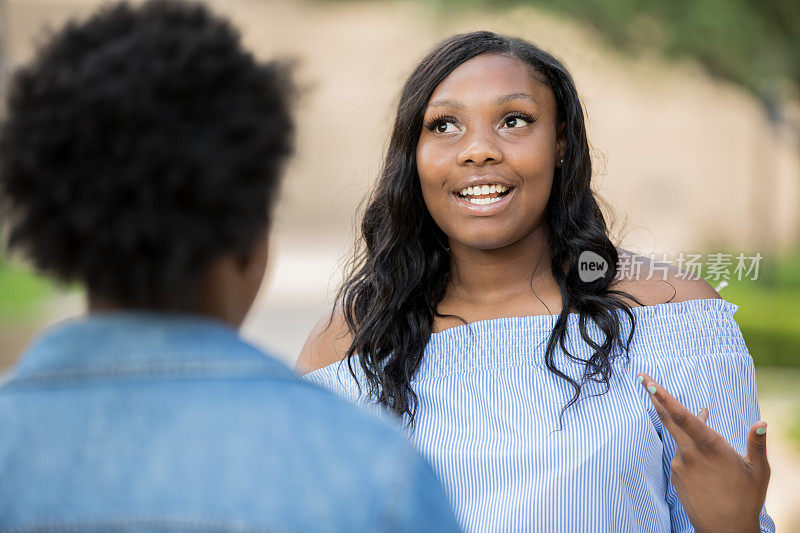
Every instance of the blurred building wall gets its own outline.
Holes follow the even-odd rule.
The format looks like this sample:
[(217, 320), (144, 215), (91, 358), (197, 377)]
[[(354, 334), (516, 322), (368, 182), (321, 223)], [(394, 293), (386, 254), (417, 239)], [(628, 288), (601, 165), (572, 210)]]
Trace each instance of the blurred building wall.
[[(578, 24), (527, 8), (495, 13), (436, 11), (414, 2), (321, 2), (278, 0), (208, 0), (215, 9), (230, 16), (241, 29), (245, 43), (261, 58), (283, 57), (295, 59), (304, 94), (297, 107), (298, 154), (288, 170), (274, 234), (269, 278), (244, 329), (255, 341), (272, 348), (292, 362), (311, 327), (329, 303), (353, 233), (356, 212), (377, 173), (388, 138), (401, 85), (416, 62), (435, 43), (453, 33), (484, 28), (529, 39), (562, 60), (572, 73), (586, 109), (589, 139), (594, 151), (595, 188), (614, 211), (611, 227), (622, 246), (641, 253), (667, 253), (733, 250), (749, 255), (787, 248), (800, 239), (800, 150), (791, 134), (771, 129), (755, 99), (738, 87), (715, 81), (690, 62), (675, 63), (656, 56), (623, 57), (606, 46), (598, 36)], [(46, 26), (56, 27), (70, 17), (86, 15), (102, 2), (94, 0), (4, 0), (0, 0), (6, 69), (29, 59)]]
[[(492, 14), (442, 14), (415, 3), (359, 3), (246, 0), (211, 0), (216, 10), (229, 14), (242, 30), (245, 42), (261, 57), (288, 57), (298, 59), (298, 74), (307, 91), (297, 110), (299, 129), (299, 153), (288, 174), (279, 219), (279, 231), (341, 235), (350, 232), (354, 213), (379, 168), (401, 84), (419, 57), (436, 42), (454, 32), (485, 29), (521, 36), (545, 48), (564, 61), (573, 74), (587, 112), (590, 142), (595, 150), (595, 187), (618, 212), (617, 232), (626, 245), (638, 251), (688, 251), (723, 245), (748, 250), (767, 245), (782, 249), (798, 241), (800, 226), (800, 175), (798, 146), (788, 133), (771, 131), (756, 100), (735, 86), (714, 81), (690, 63), (674, 64), (657, 57), (624, 58), (611, 51), (591, 32), (571, 22), (528, 9)], [(44, 25), (58, 25), (69, 16), (85, 14), (101, 2), (90, 0), (5, 0), (6, 60), (9, 66), (28, 59)]]

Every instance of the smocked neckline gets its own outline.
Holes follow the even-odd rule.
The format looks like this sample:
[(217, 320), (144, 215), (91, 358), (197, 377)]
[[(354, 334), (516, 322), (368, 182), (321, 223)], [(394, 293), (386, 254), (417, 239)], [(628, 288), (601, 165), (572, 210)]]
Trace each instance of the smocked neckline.
[[(648, 306), (630, 307), (637, 323), (638, 337), (651, 340), (655, 336), (681, 341), (689, 339), (698, 339), (699, 332), (706, 330), (713, 324), (717, 328), (721, 323), (731, 328), (734, 315), (740, 306), (721, 298), (687, 300), (679, 302), (669, 302)], [(425, 349), (426, 355), (416, 377), (430, 371), (429, 366), (433, 364), (442, 364), (442, 360), (432, 364), (430, 357), (433, 353), (442, 356), (443, 351), (448, 352), (465, 340), (474, 340), (476, 334), (486, 338), (503, 339), (518, 332), (534, 333), (538, 331), (549, 332), (554, 327), (559, 315), (529, 315), (528, 316), (500, 317), (481, 320), (455, 326), (436, 333), (432, 333)], [(338, 361), (307, 373), (306, 377), (316, 379), (326, 375), (344, 361)], [(569, 313), (567, 327), (572, 332), (578, 327), (579, 313)], [(602, 333), (593, 321), (589, 320), (586, 328), (592, 336)], [(715, 342), (723, 342), (718, 330), (715, 336)], [(626, 316), (621, 310), (617, 310), (618, 316)], [(487, 346), (483, 346), (483, 352), (491, 351)], [(586, 346), (575, 346), (574, 349), (584, 349)], [(544, 344), (536, 348), (544, 351)], [(360, 367), (355, 364), (357, 373)], [(506, 352), (506, 348), (497, 348)]]
[[(645, 306), (629, 307), (638, 321), (684, 315), (698, 311), (709, 310), (729, 311), (731, 317), (738, 310), (739, 306), (722, 298), (708, 298), (706, 299), (694, 299), (677, 302), (669, 302)], [(552, 328), (560, 315), (549, 314), (500, 317), (479, 320), (451, 327), (438, 332), (431, 333), (430, 341), (457, 336), (462, 332), (469, 332), (476, 328), (484, 330), (504, 330), (523, 325), (535, 328)], [(567, 325), (576, 324), (580, 313), (568, 313), (567, 318)], [(617, 310), (618, 314), (622, 314), (623, 310)]]

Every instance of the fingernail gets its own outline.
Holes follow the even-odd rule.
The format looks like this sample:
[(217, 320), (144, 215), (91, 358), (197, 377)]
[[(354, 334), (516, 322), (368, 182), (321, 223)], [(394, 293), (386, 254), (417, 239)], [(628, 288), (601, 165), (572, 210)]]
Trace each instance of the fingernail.
[(648, 387), (647, 385), (647, 389), (650, 393), (654, 394), (656, 391), (657, 390), (655, 386), (653, 385), (649, 385)]
[(644, 379), (644, 377), (640, 375), (641, 376), (637, 376), (637, 378), (636, 378), (639, 383), (642, 383)]
[(766, 432), (766, 425), (765, 427), (761, 427), (756, 429), (756, 433), (760, 435), (764, 435)]

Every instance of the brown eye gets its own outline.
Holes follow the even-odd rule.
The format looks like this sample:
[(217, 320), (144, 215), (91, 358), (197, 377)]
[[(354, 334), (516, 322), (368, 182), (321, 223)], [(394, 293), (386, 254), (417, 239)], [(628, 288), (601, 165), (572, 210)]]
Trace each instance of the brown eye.
[(444, 120), (439, 122), (434, 126), (434, 130), (438, 133), (449, 133), (457, 131), (456, 125), (449, 121)]
[(510, 128), (518, 128), (523, 127), (531, 123), (531, 121), (523, 117), (517, 116), (511, 116), (506, 118), (503, 123), (505, 127)]

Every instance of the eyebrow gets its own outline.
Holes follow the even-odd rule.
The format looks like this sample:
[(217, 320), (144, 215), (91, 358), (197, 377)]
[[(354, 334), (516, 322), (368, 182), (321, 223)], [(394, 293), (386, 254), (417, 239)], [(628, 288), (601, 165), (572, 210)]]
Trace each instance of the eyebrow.
[(456, 109), (463, 109), (464, 105), (460, 102), (449, 100), (436, 100), (429, 103), (427, 107), (450, 107)]
[[(517, 92), (500, 96), (495, 99), (495, 105), (501, 105), (516, 100), (527, 100), (538, 105), (537, 100), (530, 94), (523, 92)], [(464, 104), (457, 101), (449, 100), (436, 100), (429, 103), (427, 107), (429, 108), (434, 107), (449, 107), (460, 110), (465, 108)]]
[(518, 92), (516, 93), (512, 93), (498, 97), (494, 102), (498, 105), (504, 104), (516, 100), (521, 99), (530, 101), (536, 104), (538, 104), (537, 100), (531, 95), (527, 93), (523, 92)]

